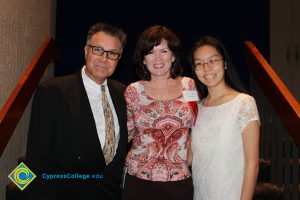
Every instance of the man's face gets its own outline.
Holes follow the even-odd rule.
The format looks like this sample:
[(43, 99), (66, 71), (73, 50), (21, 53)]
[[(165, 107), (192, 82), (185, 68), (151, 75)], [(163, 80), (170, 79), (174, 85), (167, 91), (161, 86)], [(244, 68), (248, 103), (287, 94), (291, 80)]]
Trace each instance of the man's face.
[[(103, 32), (99, 32), (94, 34), (88, 42), (84, 49), (86, 62), (86, 66), (85, 71), (88, 77), (95, 81), (96, 83), (101, 84), (110, 76), (112, 75), (118, 63), (119, 58), (115, 60), (110, 59), (114, 55), (121, 54), (121, 50), (122, 48), (120, 40), (116, 37), (113, 37)], [(103, 50), (109, 52), (103, 52)], [(107, 55), (111, 53), (112, 55)], [(104, 53), (101, 55), (99, 54)]]

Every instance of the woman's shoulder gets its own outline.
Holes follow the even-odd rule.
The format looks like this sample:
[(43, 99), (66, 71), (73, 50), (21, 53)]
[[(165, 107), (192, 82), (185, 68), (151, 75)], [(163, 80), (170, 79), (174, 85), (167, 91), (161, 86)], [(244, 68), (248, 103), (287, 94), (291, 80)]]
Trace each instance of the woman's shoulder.
[(142, 84), (141, 81), (135, 81), (137, 82), (133, 82), (128, 85), (126, 89), (126, 90), (130, 90), (136, 88), (136, 89)]
[(254, 97), (248, 94), (242, 93), (241, 93), (237, 96), (235, 104), (243, 110), (253, 109), (257, 109), (257, 105), (255, 100)]
[(143, 94), (145, 89), (144, 90), (145, 81), (141, 80), (134, 82), (129, 84), (126, 89), (125, 94), (125, 96), (131, 96), (135, 98), (138, 98), (136, 97)]
[(255, 101), (254, 97), (248, 94), (244, 93), (240, 93), (236, 96), (239, 97), (237, 99), (242, 102), (255, 102)]

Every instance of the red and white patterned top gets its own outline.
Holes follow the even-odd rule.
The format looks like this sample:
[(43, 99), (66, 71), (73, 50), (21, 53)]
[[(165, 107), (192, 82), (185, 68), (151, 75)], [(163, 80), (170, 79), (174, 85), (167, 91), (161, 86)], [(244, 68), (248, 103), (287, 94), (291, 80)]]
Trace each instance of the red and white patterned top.
[[(190, 136), (189, 132), (194, 120), (194, 114), (192, 104), (184, 100), (183, 93), (178, 98), (171, 100), (156, 100), (150, 97), (145, 93), (143, 84), (139, 81), (129, 85), (125, 92), (125, 97), (127, 105), (128, 126), (129, 136), (129, 141), (133, 140), (132, 146), (127, 156), (126, 163), (127, 172), (141, 179), (156, 181), (176, 181), (185, 179), (191, 176), (187, 163), (187, 150), (190, 140)], [(184, 90), (196, 90), (194, 80), (184, 76), (181, 81)]]

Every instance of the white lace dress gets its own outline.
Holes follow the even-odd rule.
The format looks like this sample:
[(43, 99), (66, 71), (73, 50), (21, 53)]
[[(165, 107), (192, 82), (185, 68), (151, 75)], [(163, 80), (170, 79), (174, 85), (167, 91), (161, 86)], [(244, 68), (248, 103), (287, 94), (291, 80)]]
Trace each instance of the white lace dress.
[(245, 163), (244, 159), (242, 137), (242, 132), (249, 122), (256, 120), (259, 120), (259, 116), (254, 98), (248, 95), (241, 93), (230, 101), (221, 105), (210, 107), (204, 107), (201, 102), (198, 106), (198, 118), (195, 125), (192, 129), (192, 142), (191, 142), (193, 154), (192, 171), (194, 187), (194, 200), (239, 200), (241, 192), (244, 170)]

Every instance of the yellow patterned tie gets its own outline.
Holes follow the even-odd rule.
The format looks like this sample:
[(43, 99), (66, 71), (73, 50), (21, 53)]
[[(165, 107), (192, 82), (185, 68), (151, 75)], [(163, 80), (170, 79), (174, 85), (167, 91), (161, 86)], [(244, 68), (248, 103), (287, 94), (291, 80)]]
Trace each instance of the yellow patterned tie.
[(102, 101), (103, 109), (105, 120), (105, 142), (103, 150), (104, 155), (106, 163), (106, 164), (110, 163), (113, 159), (115, 150), (115, 139), (113, 115), (111, 110), (107, 96), (105, 92), (105, 87), (103, 84), (101, 87), (102, 97)]

